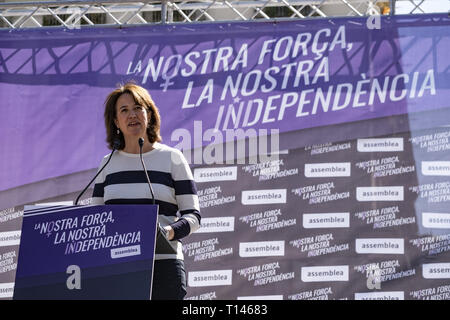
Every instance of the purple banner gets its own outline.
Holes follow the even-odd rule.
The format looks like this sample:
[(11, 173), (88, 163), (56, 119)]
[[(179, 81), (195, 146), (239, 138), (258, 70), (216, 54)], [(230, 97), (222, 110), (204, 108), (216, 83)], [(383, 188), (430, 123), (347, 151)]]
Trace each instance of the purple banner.
[[(203, 131), (216, 128), (220, 133), (227, 129), (276, 129), (283, 132), (448, 107), (450, 96), (448, 68), (449, 60), (443, 58), (450, 49), (448, 34), (449, 18), (445, 15), (428, 15), (419, 17), (381, 17), (381, 29), (367, 29), (366, 18), (350, 18), (302, 21), (203, 24), (135, 27), (118, 29), (108, 28), (65, 30), (58, 29), (6, 31), (0, 32), (0, 94), (2, 98), (2, 116), (0, 120), (0, 137), (3, 150), (0, 166), (0, 191), (26, 184), (94, 168), (106, 151), (103, 118), (103, 103), (106, 96), (118, 83), (133, 79), (149, 90), (161, 112), (164, 143), (175, 146), (180, 144), (180, 128), (194, 132), (194, 122), (200, 122)], [(200, 133), (200, 142), (183, 142), (182, 148), (197, 147), (211, 142)]]
[[(22, 227), (19, 256), (15, 282), (14, 299), (71, 298), (120, 298), (125, 299), (140, 292), (135, 298), (144, 299), (150, 298), (155, 242), (157, 206), (127, 205), (106, 206), (91, 206), (33, 210), (25, 213)], [(72, 291), (73, 287), (66, 283), (69, 274), (73, 273), (76, 268), (79, 272), (80, 292)], [(123, 290), (124, 282), (132, 282), (136, 275), (145, 277), (146, 282), (131, 290)], [(101, 289), (99, 284), (104, 282), (109, 284)], [(85, 284), (81, 287), (81, 278)]]
[[(60, 272), (64, 272), (67, 266), (75, 263), (82, 268), (90, 268), (128, 262), (138, 260), (153, 260), (157, 212), (149, 214), (149, 210), (156, 209), (139, 205), (116, 205), (114, 206), (97, 206), (52, 210), (44, 210), (40, 212), (25, 214), (23, 222), (19, 261), (19, 266), (16, 277), (25, 277)], [(126, 252), (125, 247), (134, 249)], [(41, 258), (44, 251), (46, 259)]]
[[(188, 292), (185, 299), (276, 299), (293, 300), (316, 299), (450, 299), (450, 213), (448, 209), (450, 200), (450, 129), (450, 62), (446, 57), (450, 49), (449, 16), (435, 15), (381, 17), (380, 29), (368, 29), (367, 18), (346, 18), (267, 22), (219, 23), (69, 30), (53, 29), (0, 31), (0, 91), (2, 106), (0, 121), (0, 142), (3, 151), (0, 162), (0, 298), (12, 298), (24, 204), (73, 201), (95, 173), (102, 157), (107, 153), (103, 115), (105, 97), (120, 83), (133, 80), (149, 90), (161, 112), (163, 143), (194, 153), (189, 160), (197, 187), (202, 217), (200, 229), (182, 241)], [(229, 155), (223, 142), (249, 137), (253, 133), (258, 137), (257, 159), (250, 158), (250, 153)], [(262, 136), (280, 132), (278, 153), (261, 150)], [(60, 236), (53, 233), (51, 241), (66, 251)], [(49, 241), (36, 228), (36, 242)], [(80, 203), (90, 204), (92, 192), (88, 191)], [(94, 266), (89, 272), (99, 274)], [(116, 225), (106, 222), (107, 229)]]

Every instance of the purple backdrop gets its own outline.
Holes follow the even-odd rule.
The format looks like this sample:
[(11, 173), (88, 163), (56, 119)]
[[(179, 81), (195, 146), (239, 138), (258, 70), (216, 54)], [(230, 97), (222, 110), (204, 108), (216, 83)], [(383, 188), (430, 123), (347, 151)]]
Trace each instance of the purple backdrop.
[[(131, 79), (149, 90), (161, 112), (163, 143), (180, 148), (189, 149), (208, 145), (212, 135), (225, 137), (227, 129), (276, 129), (280, 131), (281, 154), (278, 159), (266, 161), (211, 165), (194, 163), (192, 167), (197, 183), (203, 220), (201, 229), (183, 242), (188, 282), (188, 299), (280, 298), (285, 299), (449, 299), (449, 232), (450, 170), (449, 153), (450, 83), (448, 54), (450, 50), (449, 19), (447, 15), (381, 17), (381, 29), (367, 29), (366, 18), (346, 18), (269, 22), (247, 22), (70, 30), (52, 29), (0, 31), (0, 91), (1, 99), (0, 136), (0, 298), (10, 298), (17, 260), (23, 205), (38, 202), (73, 200), (94, 174), (101, 159), (107, 152), (103, 119), (104, 99), (117, 85)], [(381, 290), (370, 284), (372, 269), (382, 271)], [(89, 191), (82, 203), (89, 204)]]
[[(104, 143), (103, 104), (105, 97), (118, 83), (132, 79), (149, 89), (162, 114), (162, 132), (165, 143), (172, 145), (171, 134), (177, 128), (193, 129), (193, 122), (200, 119), (204, 131), (217, 125), (220, 130), (239, 127), (277, 129), (281, 132), (447, 107), (450, 96), (448, 85), (448, 59), (444, 58), (450, 47), (447, 16), (441, 15), (418, 17), (383, 17), (380, 30), (366, 28), (366, 18), (252, 23), (232, 23), (135, 27), (121, 29), (105, 28), (70, 30), (59, 29), (2, 31), (0, 35), (0, 91), (2, 103), (2, 115), (0, 122), (2, 153), (0, 164), (0, 191), (34, 182), (94, 168), (107, 150)], [(228, 111), (229, 123), (223, 126)], [(241, 120), (234, 125), (233, 116)]]

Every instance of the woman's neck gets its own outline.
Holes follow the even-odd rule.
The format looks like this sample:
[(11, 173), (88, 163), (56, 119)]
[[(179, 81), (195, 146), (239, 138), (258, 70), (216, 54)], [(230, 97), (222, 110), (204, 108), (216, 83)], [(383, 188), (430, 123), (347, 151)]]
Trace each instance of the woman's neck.
[[(138, 139), (125, 139), (125, 146), (122, 151), (128, 153), (134, 154), (138, 154), (140, 153), (140, 149), (138, 141)], [(154, 149), (153, 144), (148, 141), (148, 139), (146, 139), (142, 148), (142, 152), (145, 153), (150, 151)]]

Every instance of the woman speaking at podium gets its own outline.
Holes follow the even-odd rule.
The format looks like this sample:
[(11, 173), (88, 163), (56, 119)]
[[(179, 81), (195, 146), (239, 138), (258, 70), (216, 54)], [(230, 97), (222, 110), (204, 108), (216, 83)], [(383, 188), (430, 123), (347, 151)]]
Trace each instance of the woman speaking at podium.
[[(147, 90), (133, 83), (127, 83), (110, 93), (106, 99), (104, 117), (109, 148), (118, 150), (112, 157), (110, 162), (96, 179), (93, 194), (93, 204), (151, 204), (153, 193), (155, 202), (159, 207), (158, 221), (172, 246), (174, 253), (160, 254), (156, 253), (155, 258), (152, 295), (152, 300), (182, 300), (186, 294), (186, 279), (181, 241), (176, 241), (185, 237), (197, 230), (200, 224), (199, 202), (193, 177), (187, 161), (179, 150), (167, 146), (161, 143), (160, 128), (160, 117), (159, 112)], [(146, 178), (140, 158), (140, 153), (151, 178), (151, 187)], [(100, 168), (105, 164), (110, 155), (106, 155), (102, 160)]]

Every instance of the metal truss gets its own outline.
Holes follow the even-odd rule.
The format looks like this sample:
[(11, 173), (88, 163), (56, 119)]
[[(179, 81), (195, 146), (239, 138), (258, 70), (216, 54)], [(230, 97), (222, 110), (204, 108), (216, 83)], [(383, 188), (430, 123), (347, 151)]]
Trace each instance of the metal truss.
[(53, 26), (69, 28), (80, 28), (86, 26), (119, 26), (143, 24), (168, 23), (181, 23), (223, 21), (241, 21), (266, 19), (267, 20), (281, 19), (346, 16), (364, 16), (378, 14), (394, 14), (395, 4), (399, 2), (410, 2), (412, 9), (410, 13), (423, 13), (422, 7), (428, 2), (438, 0), (248, 0), (244, 1), (236, 0), (223, 0), (171, 1), (167, 0), (157, 1), (107, 0), (103, 1), (83, 0), (35, 1), (21, 2), (9, 1), (0, 3), (0, 28), (14, 29)]

